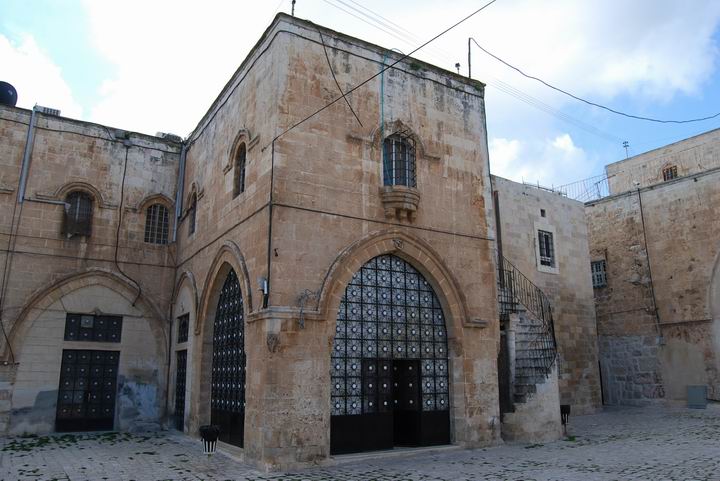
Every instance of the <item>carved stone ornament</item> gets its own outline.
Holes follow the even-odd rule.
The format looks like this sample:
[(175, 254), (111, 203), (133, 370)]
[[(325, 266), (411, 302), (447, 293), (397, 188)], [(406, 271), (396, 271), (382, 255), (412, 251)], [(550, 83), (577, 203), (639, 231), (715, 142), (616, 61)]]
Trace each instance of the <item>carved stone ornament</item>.
[(274, 353), (278, 350), (280, 342), (279, 335), (274, 333), (268, 333), (266, 339), (266, 341), (269, 352)]
[(392, 240), (396, 248), (400, 250), (402, 250), (404, 246), (404, 243), (402, 239), (397, 238)]
[(380, 194), (385, 212), (385, 216), (390, 219), (396, 219), (400, 221), (406, 219), (410, 222), (415, 222), (417, 211), (420, 199), (420, 195), (418, 190), (414, 188), (400, 185), (393, 185), (391, 186), (382, 186), (380, 189)]

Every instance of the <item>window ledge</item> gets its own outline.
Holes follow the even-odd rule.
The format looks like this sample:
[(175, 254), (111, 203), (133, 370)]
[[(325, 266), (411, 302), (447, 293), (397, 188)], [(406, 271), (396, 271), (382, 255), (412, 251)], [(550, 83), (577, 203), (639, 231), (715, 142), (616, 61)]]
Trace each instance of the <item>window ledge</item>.
[(420, 200), (420, 193), (416, 188), (399, 185), (393, 185), (389, 186), (384, 186), (380, 187), (380, 194), (386, 217), (401, 220), (406, 219), (411, 222), (415, 222), (418, 207)]

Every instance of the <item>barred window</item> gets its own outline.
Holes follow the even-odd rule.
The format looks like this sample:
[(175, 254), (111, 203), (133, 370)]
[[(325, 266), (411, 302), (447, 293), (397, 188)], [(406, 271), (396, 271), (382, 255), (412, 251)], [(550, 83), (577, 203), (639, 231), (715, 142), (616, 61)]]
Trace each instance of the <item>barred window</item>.
[(178, 326), (177, 343), (183, 343), (188, 341), (189, 327), (189, 314), (183, 314), (177, 318), (178, 320)]
[(99, 315), (91, 314), (79, 314), (67, 313), (66, 318), (64, 340), (69, 341), (112, 342), (118, 343), (121, 341), (122, 323), (123, 319), (122, 316)]
[(90, 236), (92, 227), (93, 203), (92, 197), (88, 193), (81, 191), (75, 191), (68, 194), (65, 201), (63, 232), (68, 238), (75, 236)]
[(234, 172), (234, 181), (233, 198), (244, 192), (245, 188), (246, 153), (246, 147), (243, 142), (238, 149), (235, 161)]
[(146, 243), (161, 244), (168, 244), (169, 220), (169, 213), (167, 208), (161, 204), (154, 204), (147, 207), (146, 214), (145, 235), (144, 240)]
[(393, 134), (385, 139), (384, 144), (383, 169), (384, 171), (384, 185), (402, 185), (410, 187), (416, 187), (416, 169), (415, 146), (411, 138), (402, 136), (398, 134)]
[(190, 205), (188, 209), (187, 218), (188, 216), (188, 235), (194, 234), (196, 226), (197, 197), (195, 194), (193, 194)]
[(540, 257), (540, 262), (542, 266), (555, 267), (555, 254), (553, 242), (553, 233), (546, 231), (538, 230), (538, 237)]
[(600, 261), (595, 261), (591, 262), (591, 266), (592, 282), (594, 288), (599, 288), (607, 286), (606, 263), (605, 259)]
[(668, 181), (674, 179), (678, 177), (678, 170), (676, 165), (666, 166), (662, 171), (664, 181)]

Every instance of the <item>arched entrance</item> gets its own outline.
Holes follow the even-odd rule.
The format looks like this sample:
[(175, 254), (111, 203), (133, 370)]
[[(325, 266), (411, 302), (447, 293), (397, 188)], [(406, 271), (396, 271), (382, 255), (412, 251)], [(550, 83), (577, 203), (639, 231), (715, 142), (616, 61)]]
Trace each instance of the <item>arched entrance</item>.
[(244, 322), (243, 299), (237, 276), (234, 270), (230, 269), (226, 277), (219, 296), (213, 325), (212, 352), (211, 405), (211, 424), (221, 426), (220, 440), (238, 446), (243, 447), (245, 403), (245, 377), (246, 359), (244, 343)]
[(392, 448), (396, 446), (422, 446), (450, 443), (449, 398), (447, 334), (444, 315), (439, 301), (428, 281), (406, 261), (394, 255), (381, 255), (370, 260), (354, 275), (346, 288), (339, 307), (331, 357), (331, 453), (335, 454)]

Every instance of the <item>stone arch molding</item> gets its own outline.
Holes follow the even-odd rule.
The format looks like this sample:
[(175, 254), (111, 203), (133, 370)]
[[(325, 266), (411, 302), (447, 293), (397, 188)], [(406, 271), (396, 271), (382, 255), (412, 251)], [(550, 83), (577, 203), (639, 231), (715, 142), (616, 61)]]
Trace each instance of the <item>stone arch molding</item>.
[(136, 210), (141, 213), (145, 211), (150, 205), (156, 204), (160, 204), (165, 206), (169, 211), (173, 211), (174, 202), (167, 196), (161, 193), (156, 193), (147, 196), (143, 199), (137, 204)]
[[(166, 354), (165, 337), (165, 317), (160, 309), (152, 300), (142, 293), (138, 296), (138, 290), (130, 280), (112, 271), (98, 268), (92, 268), (85, 271), (70, 275), (50, 283), (35, 291), (25, 305), (13, 323), (8, 335), (9, 340), (15, 352), (29, 330), (39, 310), (44, 310), (65, 296), (81, 288), (92, 286), (103, 286), (119, 294), (143, 313), (144, 317), (150, 320), (150, 327), (155, 336), (157, 352), (164, 358)], [(6, 345), (0, 355), (0, 359), (7, 360), (9, 352)]]
[(245, 144), (246, 148), (246, 152), (248, 152), (258, 143), (259, 137), (257, 134), (254, 138), (249, 129), (242, 127), (238, 132), (233, 142), (229, 145), (226, 157), (227, 160), (223, 168), (223, 173), (226, 174), (233, 169), (236, 157), (241, 144)]
[(423, 140), (411, 126), (399, 119), (392, 121), (387, 121), (383, 123), (383, 128), (378, 127), (372, 132), (370, 141), (371, 143), (371, 159), (377, 162), (382, 162), (383, 137), (387, 137), (397, 132), (403, 132), (405, 136), (412, 138), (416, 145), (416, 153), (418, 158), (423, 158), (435, 161), (440, 161), (440, 155), (428, 151), (427, 145)]
[(423, 240), (396, 229), (391, 229), (370, 234), (347, 247), (335, 260), (329, 270), (322, 284), (317, 307), (321, 318), (329, 320), (332, 325), (327, 327), (330, 334), (335, 332), (334, 325), (338, 308), (345, 289), (353, 275), (367, 262), (373, 258), (385, 254), (393, 254), (407, 261), (423, 275), (434, 289), (442, 305), (445, 314), (449, 339), (457, 337), (468, 318), (465, 299), (455, 278), (434, 249)]
[(182, 288), (187, 285), (191, 293), (193, 305), (192, 308), (192, 313), (195, 319), (197, 319), (199, 302), (198, 301), (198, 292), (197, 285), (194, 274), (190, 271), (183, 271), (180, 276), (177, 282), (173, 293), (171, 305), (174, 307)]
[(48, 194), (36, 194), (39, 198), (58, 201), (64, 201), (68, 194), (74, 191), (82, 191), (88, 193), (92, 198), (94, 203), (100, 208), (112, 209), (117, 207), (117, 205), (109, 203), (98, 189), (90, 183), (79, 181), (67, 183), (59, 187), (55, 192)]
[(239, 281), (245, 309), (245, 319), (253, 311), (252, 290), (246, 263), (238, 246), (232, 241), (225, 241), (213, 260), (207, 274), (197, 311), (200, 316), (196, 316), (195, 334), (199, 335), (207, 321), (209, 312), (216, 307), (212, 303), (217, 300), (217, 293), (222, 285), (221, 283), (230, 268), (234, 269)]

